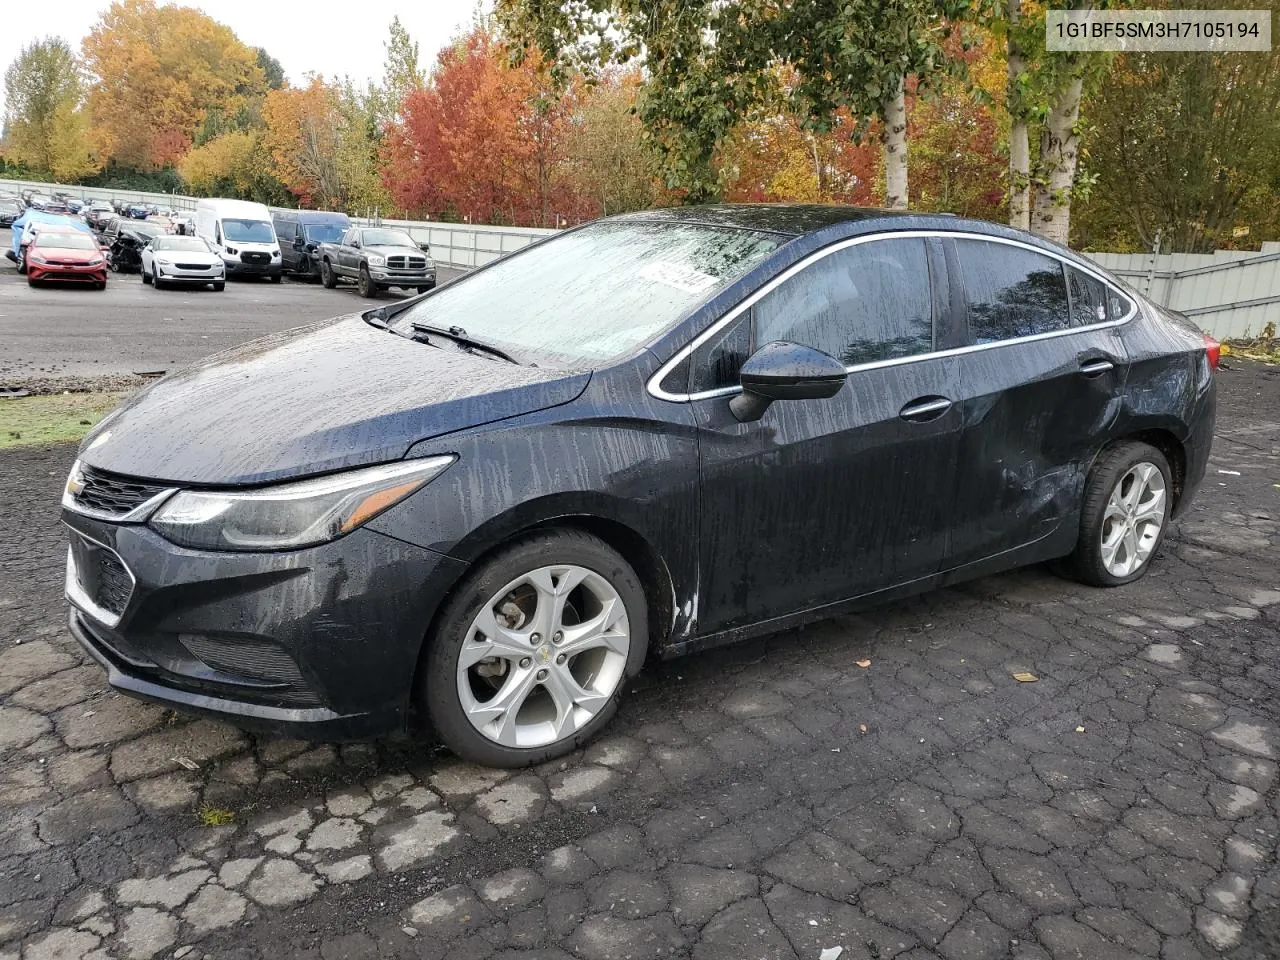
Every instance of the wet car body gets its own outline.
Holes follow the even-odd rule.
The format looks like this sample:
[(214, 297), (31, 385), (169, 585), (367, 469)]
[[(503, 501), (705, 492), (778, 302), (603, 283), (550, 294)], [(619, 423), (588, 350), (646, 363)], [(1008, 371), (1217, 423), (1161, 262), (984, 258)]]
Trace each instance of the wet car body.
[[(506, 543), (537, 530), (574, 528), (607, 543), (636, 571), (645, 589), (651, 653), (670, 656), (795, 626), (922, 590), (1072, 553), (1081, 533), (1081, 497), (1101, 453), (1120, 440), (1138, 439), (1168, 456), (1177, 514), (1204, 477), (1212, 430), (1215, 388), (1202, 334), (1124, 288), (1085, 258), (1005, 227), (952, 218), (825, 207), (714, 207), (644, 212), (608, 221), (673, 229), (690, 224), (772, 237), (773, 251), (636, 348), (598, 364), (506, 363), (458, 347), (415, 345), (356, 315), (258, 341), (163, 379), (86, 437), (62, 517), (72, 532), (67, 577), (72, 629), (122, 691), (255, 727), (315, 737), (367, 736), (403, 726), (415, 707), (413, 692), (434, 623), (464, 579)], [(773, 291), (847, 251), (870, 251), (887, 241), (911, 243), (923, 271), (909, 278), (932, 320), (925, 348), (906, 356), (841, 358), (836, 393), (750, 408), (746, 361), (783, 341), (757, 342), (758, 311)], [(230, 552), (178, 546), (146, 521), (179, 490), (237, 491), (379, 465), (439, 457), (452, 463), (420, 489), (341, 538), (294, 551)], [(1019, 256), (1061, 272), (1062, 283), (1089, 283), (1084, 313), (1046, 333), (1026, 332), (1017, 309), (994, 300), (983, 308), (1017, 335), (978, 344), (966, 269)]]

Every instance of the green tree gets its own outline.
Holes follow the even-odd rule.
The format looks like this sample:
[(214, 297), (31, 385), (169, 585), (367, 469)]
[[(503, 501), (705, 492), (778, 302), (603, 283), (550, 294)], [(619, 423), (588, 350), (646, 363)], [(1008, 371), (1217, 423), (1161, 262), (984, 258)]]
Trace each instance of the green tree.
[(1101, 238), (1146, 251), (1152, 248), (1157, 230), (1162, 232), (1162, 248), (1179, 252), (1208, 252), (1231, 241), (1235, 226), (1249, 227), (1248, 244), (1275, 237), (1280, 207), (1280, 50), (1267, 53), (1128, 53), (1121, 56), (1110, 82), (1091, 99), (1088, 166), (1098, 179), (1081, 227), (1092, 243)]
[[(777, 105), (780, 92), (793, 102), (811, 130), (829, 131), (841, 110), (882, 121), (888, 203), (905, 207), (907, 195), (906, 94), (910, 78), (922, 86), (951, 65), (941, 46), (952, 20), (970, 9), (964, 0), (666, 0), (585, 0), (571, 5), (542, 0), (498, 0), (497, 11), (504, 24), (526, 45), (541, 48), (567, 66), (628, 60), (643, 52), (648, 77), (637, 107), (668, 187), (683, 189), (691, 201), (716, 198), (722, 186), (715, 165), (716, 148), (738, 122)], [(789, 67), (798, 81), (785, 92), (777, 89), (778, 66)]]
[(259, 47), (256, 51), (257, 63), (266, 78), (267, 88), (271, 90), (277, 90), (283, 88), (286, 84), (286, 79), (283, 67), (278, 60), (273, 57), (263, 48)]
[(83, 106), (84, 88), (77, 60), (69, 46), (61, 38), (48, 38), (26, 46), (5, 73), (6, 104), (5, 125), (8, 156), (32, 171), (60, 181), (76, 181), (98, 168), (90, 153), (89, 124)]
[(422, 88), (426, 81), (426, 76), (419, 64), (419, 48), (397, 16), (390, 23), (388, 40), (383, 43), (386, 54), (384, 64), (384, 81), (379, 93), (381, 102), (377, 105), (383, 114), (382, 119), (388, 123), (399, 119), (404, 98), (409, 92)]

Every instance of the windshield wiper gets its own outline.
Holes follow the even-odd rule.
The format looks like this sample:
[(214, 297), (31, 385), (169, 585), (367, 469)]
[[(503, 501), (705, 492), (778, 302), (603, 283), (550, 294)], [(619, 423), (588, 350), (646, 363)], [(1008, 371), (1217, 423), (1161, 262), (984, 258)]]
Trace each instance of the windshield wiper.
[(467, 334), (465, 329), (457, 325), (446, 328), (439, 327), (421, 322), (414, 322), (410, 325), (415, 332), (425, 334), (432, 334), (449, 338), (470, 351), (479, 350), (493, 355), (510, 363), (519, 365), (519, 361), (504, 350), (487, 342), (473, 338)]

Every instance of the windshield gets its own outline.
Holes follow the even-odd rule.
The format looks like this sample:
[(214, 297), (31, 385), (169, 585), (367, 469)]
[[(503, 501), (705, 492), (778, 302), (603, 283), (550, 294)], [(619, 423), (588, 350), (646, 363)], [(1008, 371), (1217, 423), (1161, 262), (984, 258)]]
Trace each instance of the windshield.
[(380, 229), (367, 229), (362, 232), (362, 243), (366, 246), (398, 246), (417, 247), (417, 243), (408, 235), (400, 231)]
[(339, 223), (318, 223), (316, 224), (304, 224), (304, 234), (306, 241), (314, 243), (335, 243), (340, 241), (347, 228)]
[(270, 222), (249, 219), (225, 218), (221, 221), (224, 240), (231, 241), (266, 243), (274, 243), (276, 239), (273, 226)]
[(0, 199), (0, 210), (18, 210), (19, 208), (16, 202), (8, 200)]
[(152, 244), (154, 251), (180, 251), (210, 253), (210, 249), (202, 239), (194, 237), (176, 237), (167, 236), (156, 238)]
[(88, 235), (80, 233), (68, 233), (44, 231), (39, 234), (36, 241), (37, 245), (43, 248), (52, 248), (90, 250), (98, 250), (98, 246)]
[(789, 238), (704, 225), (648, 222), (599, 223), (566, 233), (445, 286), (396, 318), (396, 330), (408, 333), (415, 322), (441, 328), (463, 327), (469, 336), (501, 345), (564, 357), (570, 365), (597, 362), (645, 343), (689, 310), (746, 272)]
[(131, 232), (138, 235), (148, 237), (154, 237), (164, 235), (166, 231), (162, 227), (154, 223), (142, 222), (131, 222), (122, 226), (123, 232)]

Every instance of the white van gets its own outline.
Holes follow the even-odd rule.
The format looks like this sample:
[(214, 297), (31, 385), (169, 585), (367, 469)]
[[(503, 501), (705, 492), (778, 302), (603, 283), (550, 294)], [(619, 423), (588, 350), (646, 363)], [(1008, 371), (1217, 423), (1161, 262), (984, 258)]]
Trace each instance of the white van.
[(195, 215), (195, 233), (213, 246), (221, 255), (228, 276), (241, 275), (269, 276), (273, 282), (281, 282), (283, 263), (270, 212), (264, 204), (240, 200), (216, 198), (198, 201)]

